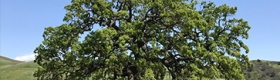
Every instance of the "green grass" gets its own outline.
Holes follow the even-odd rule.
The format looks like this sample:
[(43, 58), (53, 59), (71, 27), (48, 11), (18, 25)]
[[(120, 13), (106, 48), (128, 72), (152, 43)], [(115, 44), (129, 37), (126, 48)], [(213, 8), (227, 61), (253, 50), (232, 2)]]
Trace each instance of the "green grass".
[(34, 63), (32, 62), (34, 61), (27, 62), (23, 62), (10, 59), (0, 56), (0, 80), (36, 80), (33, 76), (33, 74), (36, 69), (38, 65)]
[(261, 60), (252, 60), (251, 62), (252, 64), (251, 69), (250, 67), (247, 71), (246, 69), (245, 72), (247, 75), (244, 76), (248, 79), (246, 80), (280, 80), (280, 63), (279, 61), (275, 61)]
[(11, 66), (21, 63), (23, 62), (14, 60), (1, 56), (0, 57), (0, 69)]

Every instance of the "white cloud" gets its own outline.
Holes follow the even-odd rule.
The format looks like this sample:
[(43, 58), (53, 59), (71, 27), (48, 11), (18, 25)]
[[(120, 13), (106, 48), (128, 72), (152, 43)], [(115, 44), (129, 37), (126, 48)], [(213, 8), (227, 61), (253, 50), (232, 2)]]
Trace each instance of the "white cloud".
[(33, 53), (29, 53), (31, 54), (27, 54), (20, 56), (15, 57), (15, 60), (24, 61), (30, 61), (35, 59), (35, 54)]

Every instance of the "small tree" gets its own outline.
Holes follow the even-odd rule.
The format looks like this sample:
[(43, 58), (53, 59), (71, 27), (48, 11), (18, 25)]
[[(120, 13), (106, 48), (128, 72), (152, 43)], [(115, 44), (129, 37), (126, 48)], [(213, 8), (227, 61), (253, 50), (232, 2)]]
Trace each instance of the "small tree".
[[(237, 12), (237, 7), (230, 7), (226, 5), (215, 6), (213, 2), (198, 2), (195, 0), (72, 0), (71, 4), (64, 6), (67, 12), (63, 20), (68, 22), (57, 27), (46, 27), (43, 35), (44, 41), (33, 51), (38, 54), (35, 61), (39, 66), (38, 70), (33, 75), (39, 79), (83, 79), (95, 76), (94, 79), (115, 79), (126, 78), (139, 80), (148, 77), (153, 77), (156, 79), (163, 79), (166, 72), (170, 73), (173, 79), (213, 79), (223, 77), (227, 79), (245, 79), (241, 67), (246, 67), (249, 63), (246, 53), (250, 52), (248, 48), (242, 41), (242, 38), (247, 40), (250, 27), (244, 19), (237, 19), (232, 16)], [(92, 30), (94, 25), (98, 25), (103, 28), (100, 30)], [(84, 39), (80, 40), (82, 35), (87, 35)], [(245, 53), (241, 53), (243, 48)], [(147, 75), (144, 73), (150, 73)]]

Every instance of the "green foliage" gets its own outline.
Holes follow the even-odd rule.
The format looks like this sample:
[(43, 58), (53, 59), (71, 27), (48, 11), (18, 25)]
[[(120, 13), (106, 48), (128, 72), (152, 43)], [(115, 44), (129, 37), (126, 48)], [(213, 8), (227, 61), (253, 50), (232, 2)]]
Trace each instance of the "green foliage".
[[(32, 76), (33, 72), (37, 69), (38, 65), (32, 62), (22, 62), (10, 59), (0, 56), (0, 66), (7, 66), (5, 67), (1, 67), (0, 70), (0, 76), (1, 74), (0, 80), (36, 80), (36, 78)], [(279, 80), (280, 78), (280, 66), (279, 61), (275, 61), (257, 60), (253, 60), (249, 62), (253, 63), (252, 64), (248, 69), (244, 70), (243, 71), (245, 75), (246, 80), (261, 80), (259, 79), (266, 80)], [(149, 65), (153, 68), (146, 68), (146, 70), (143, 78), (141, 79), (149, 80), (144, 78), (146, 77), (144, 76), (148, 76), (148, 78), (153, 78), (149, 76), (156, 76), (153, 74), (156, 74), (161, 70), (155, 67), (158, 65)], [(90, 80), (95, 80), (100, 79), (106, 80), (110, 79), (107, 77), (103, 77), (103, 75), (101, 74), (104, 69), (101, 69), (90, 76), (93, 78), (87, 78)], [(164, 74), (164, 79), (159, 79), (162, 80), (168, 80), (172, 79), (168, 72), (165, 76)], [(118, 79), (116, 80), (126, 80), (126, 78), (118, 77)], [(225, 80), (221, 78), (219, 79), (211, 79), (214, 80)], [(165, 71), (165, 68), (162, 70)]]
[(156, 80), (152, 69), (148, 69), (145, 71), (144, 78), (142, 79), (149, 80)]
[[(38, 70), (33, 75), (39, 79), (84, 79), (92, 77), (94, 79), (122, 79), (127, 78), (136, 80), (145, 78), (154, 79), (162, 79), (169, 72), (173, 79), (216, 79), (222, 77), (228, 79), (234, 79), (241, 80), (245, 79), (241, 67), (245, 68), (250, 64), (247, 55), (249, 48), (241, 40), (249, 38), (248, 30), (251, 28), (245, 20), (232, 17), (237, 11), (237, 7), (230, 7), (226, 5), (217, 6), (210, 2), (199, 2), (195, 0), (119, 0), (72, 0), (72, 4), (66, 5), (65, 8), (68, 11), (63, 20), (69, 23), (56, 27), (46, 27), (43, 35), (44, 41), (33, 51), (38, 54), (35, 61), (39, 66)], [(94, 24), (104, 28), (100, 30), (92, 31)], [(79, 41), (81, 35), (87, 35), (84, 39)]]

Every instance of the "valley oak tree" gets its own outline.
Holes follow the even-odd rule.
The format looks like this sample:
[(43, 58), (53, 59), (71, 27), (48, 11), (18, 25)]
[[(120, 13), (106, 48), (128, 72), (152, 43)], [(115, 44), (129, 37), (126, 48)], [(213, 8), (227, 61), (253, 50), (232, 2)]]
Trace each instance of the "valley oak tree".
[[(43, 35), (44, 40), (34, 51), (37, 55), (34, 61), (39, 65), (38, 70), (33, 75), (39, 79), (62, 79), (75, 80), (88, 79), (97, 80), (101, 79), (108, 80), (121, 80), (125, 79), (134, 80), (161, 80), (168, 76), (173, 80), (198, 80), (222, 78), (227, 79), (244, 80), (244, 76), (242, 69), (247, 67), (250, 63), (247, 54), (249, 50), (242, 40), (248, 39), (248, 32), (250, 28), (246, 20), (234, 18), (237, 8), (224, 5), (217, 6), (212, 2), (199, 2), (195, 0), (72, 0), (70, 4), (65, 6), (67, 12), (63, 20), (65, 23), (56, 27), (49, 27), (45, 28)], [(96, 30), (97, 26), (101, 29)]]

